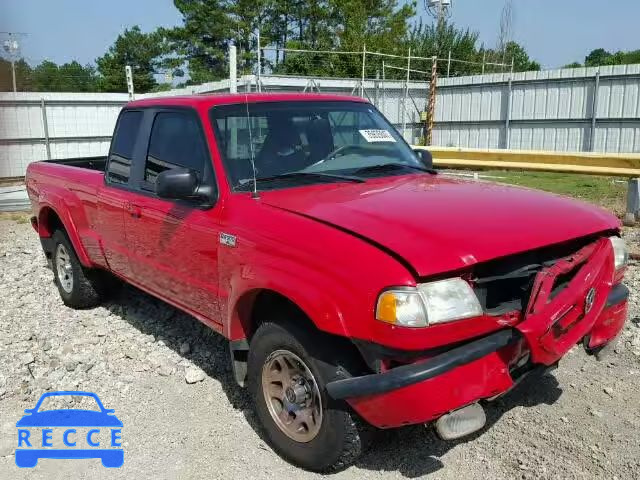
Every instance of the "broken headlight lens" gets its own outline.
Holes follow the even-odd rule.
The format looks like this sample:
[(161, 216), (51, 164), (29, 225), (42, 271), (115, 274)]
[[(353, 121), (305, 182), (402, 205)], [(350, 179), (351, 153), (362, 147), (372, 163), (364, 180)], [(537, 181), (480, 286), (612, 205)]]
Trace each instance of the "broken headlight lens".
[(394, 325), (414, 328), (449, 322), (482, 315), (482, 308), (469, 283), (459, 277), (417, 285), (415, 288), (406, 288), (390, 289), (384, 292), (379, 296), (376, 308), (376, 319)]

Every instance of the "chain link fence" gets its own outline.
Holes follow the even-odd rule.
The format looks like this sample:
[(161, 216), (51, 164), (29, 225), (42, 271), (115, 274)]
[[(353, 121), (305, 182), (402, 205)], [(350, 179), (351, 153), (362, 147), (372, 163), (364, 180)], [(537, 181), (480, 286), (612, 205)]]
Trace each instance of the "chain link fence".
[(407, 140), (418, 143), (430, 144), (436, 107), (435, 96), (438, 74), (449, 76), (456, 62), (475, 66), (479, 74), (489, 71), (510, 72), (514, 65), (489, 62), (472, 62), (452, 58), (450, 52), (446, 58), (415, 56), (409, 51), (404, 55), (367, 51), (366, 46), (360, 51), (332, 51), (258, 46), (254, 69), (255, 85), (246, 85), (244, 89), (254, 89), (261, 92), (282, 91), (337, 93), (360, 96), (367, 99), (389, 118)]

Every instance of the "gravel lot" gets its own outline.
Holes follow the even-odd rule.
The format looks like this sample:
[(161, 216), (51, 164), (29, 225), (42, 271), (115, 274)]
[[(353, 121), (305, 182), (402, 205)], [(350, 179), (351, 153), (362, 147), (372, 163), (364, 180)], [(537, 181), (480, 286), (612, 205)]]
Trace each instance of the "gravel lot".
[[(295, 469), (276, 456), (259, 437), (247, 395), (231, 381), (225, 341), (188, 316), (128, 286), (117, 300), (91, 311), (74, 311), (62, 305), (35, 235), (29, 225), (0, 220), (0, 410), (0, 478), (273, 478), (311, 478), (319, 476)], [(418, 426), (381, 434), (374, 448), (353, 467), (332, 476), (336, 478), (416, 478), (425, 476), (436, 479), (485, 478), (640, 478), (640, 296), (640, 265), (631, 265), (627, 282), (633, 292), (630, 320), (613, 357), (598, 363), (579, 348), (574, 348), (553, 375), (531, 380), (492, 404), (488, 411), (489, 425), (480, 433), (464, 441), (449, 443), (441, 441), (428, 429)], [(115, 470), (103, 468), (98, 460), (41, 460), (36, 468), (22, 471), (15, 466), (13, 453), (17, 440), (15, 423), (45, 390), (92, 390), (123, 421), (124, 467)], [(626, 237), (637, 249), (640, 236), (633, 230)]]

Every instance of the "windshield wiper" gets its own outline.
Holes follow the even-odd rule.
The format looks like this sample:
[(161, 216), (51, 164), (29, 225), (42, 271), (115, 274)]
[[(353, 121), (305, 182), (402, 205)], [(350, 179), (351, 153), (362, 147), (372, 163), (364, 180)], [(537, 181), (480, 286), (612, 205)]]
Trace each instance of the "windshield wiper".
[(382, 164), (364, 167), (359, 169), (353, 173), (357, 174), (375, 172), (381, 172), (397, 170), (404, 169), (409, 169), (423, 172), (433, 174), (437, 174), (436, 170), (424, 167), (413, 165), (398, 163), (385, 163), (387, 164)]
[[(291, 172), (265, 177), (260, 177), (256, 178), (256, 183), (276, 181), (283, 179), (292, 179), (310, 177), (317, 177), (350, 182), (355, 183), (365, 183), (364, 179), (355, 176), (334, 174), (319, 172), (310, 172), (298, 171), (296, 172)], [(252, 185), (253, 181), (248, 181), (238, 187), (245, 188)]]

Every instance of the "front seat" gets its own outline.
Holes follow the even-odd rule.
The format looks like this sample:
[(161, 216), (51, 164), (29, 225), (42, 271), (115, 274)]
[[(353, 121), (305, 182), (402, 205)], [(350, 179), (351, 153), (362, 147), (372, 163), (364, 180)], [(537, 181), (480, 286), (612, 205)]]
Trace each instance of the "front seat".
[(304, 154), (302, 150), (300, 136), (291, 118), (281, 114), (268, 117), (268, 132), (263, 145), (259, 153), (256, 158), (256, 168), (259, 172), (259, 177), (267, 177), (297, 170), (304, 168)]
[(335, 149), (331, 127), (329, 119), (318, 116), (308, 122), (306, 129), (306, 135), (310, 146), (309, 165), (312, 165), (325, 158)]

